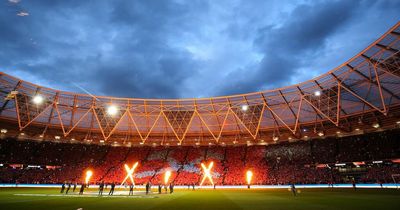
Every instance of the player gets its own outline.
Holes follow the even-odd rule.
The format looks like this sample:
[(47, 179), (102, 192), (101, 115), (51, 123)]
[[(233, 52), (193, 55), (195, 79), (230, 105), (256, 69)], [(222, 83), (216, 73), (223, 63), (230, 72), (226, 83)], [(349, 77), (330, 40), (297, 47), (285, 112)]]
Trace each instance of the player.
[(130, 186), (129, 193), (129, 195), (133, 195), (133, 191), (134, 185), (133, 182)]
[(158, 193), (161, 194), (162, 192), (162, 187), (160, 183), (158, 186)]
[(73, 192), (75, 192), (77, 186), (77, 182), (75, 182), (73, 188)]
[(113, 195), (115, 187), (115, 183), (114, 182), (111, 184), (111, 188), (109, 194), (109, 195)]
[(291, 190), (294, 196), (296, 196), (297, 195), (296, 190), (294, 183), (292, 183), (291, 186)]
[(86, 186), (86, 185), (84, 182), (81, 186), (80, 190), (79, 195), (83, 195), (84, 190)]
[(104, 188), (104, 181), (102, 181), (99, 186), (99, 194), (97, 195), (102, 196)]
[(174, 189), (174, 187), (173, 183), (170, 183), (169, 190), (170, 188), (170, 194), (172, 194)]
[(71, 187), (71, 182), (69, 182), (68, 185), (66, 192), (67, 195)]
[(146, 188), (145, 186), (146, 190), (146, 195), (149, 194), (150, 189), (150, 185), (148, 181), (146, 184)]
[(352, 185), (354, 190), (356, 190), (356, 183), (354, 177), (352, 180)]
[(64, 193), (66, 182), (64, 182), (61, 187), (61, 189), (60, 193)]

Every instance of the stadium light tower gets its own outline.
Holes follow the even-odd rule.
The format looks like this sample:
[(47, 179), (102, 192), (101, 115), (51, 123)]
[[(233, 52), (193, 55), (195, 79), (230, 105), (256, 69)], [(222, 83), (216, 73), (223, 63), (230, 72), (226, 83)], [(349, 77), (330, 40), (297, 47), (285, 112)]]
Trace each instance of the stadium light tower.
[(113, 116), (117, 114), (118, 112), (118, 107), (114, 105), (110, 105), (107, 109), (107, 114)]
[(43, 103), (44, 100), (43, 96), (39, 95), (35, 95), (32, 100), (34, 104), (39, 105), (39, 104)]
[(214, 184), (211, 174), (211, 170), (213, 166), (214, 163), (212, 161), (208, 166), (207, 168), (204, 163), (201, 163), (201, 165), (203, 169), (204, 175), (202, 181), (201, 180), (200, 186), (203, 185), (203, 184), (205, 180), (205, 179), (209, 178), (208, 179), (211, 183), (213, 186)]

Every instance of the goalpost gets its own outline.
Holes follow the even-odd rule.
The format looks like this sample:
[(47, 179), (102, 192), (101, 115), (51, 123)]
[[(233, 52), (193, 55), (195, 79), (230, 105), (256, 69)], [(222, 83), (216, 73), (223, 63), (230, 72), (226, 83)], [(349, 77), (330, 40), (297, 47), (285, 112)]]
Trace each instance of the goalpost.
[(400, 174), (392, 174), (392, 178), (394, 183), (396, 187), (396, 189), (399, 189), (400, 179)]

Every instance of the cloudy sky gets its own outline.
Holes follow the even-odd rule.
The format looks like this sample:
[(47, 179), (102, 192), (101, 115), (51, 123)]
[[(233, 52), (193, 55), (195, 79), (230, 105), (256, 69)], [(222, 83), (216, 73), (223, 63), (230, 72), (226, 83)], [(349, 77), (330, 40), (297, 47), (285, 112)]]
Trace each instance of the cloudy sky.
[(34, 0), (0, 0), (0, 70), (9, 74), (40, 85), (68, 91), (81, 92), (85, 89), (93, 94), (129, 97), (157, 98), (203, 97), (251, 92), (279, 87), (310, 79), (339, 65), (363, 49), (400, 20), (400, 0), (367, 0), (363, 1), (349, 0), (305, 1), (263, 0), (119, 0), (50, 0), (46, 1)]

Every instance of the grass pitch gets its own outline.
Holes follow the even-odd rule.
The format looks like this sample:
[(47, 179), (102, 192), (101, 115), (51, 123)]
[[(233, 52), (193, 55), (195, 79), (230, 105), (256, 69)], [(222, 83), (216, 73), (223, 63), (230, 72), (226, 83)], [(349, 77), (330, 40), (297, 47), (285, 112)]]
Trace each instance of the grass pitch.
[[(264, 190), (258, 189), (227, 190), (223, 189), (211, 190), (196, 190), (196, 191), (176, 189), (173, 194), (160, 194), (154, 193), (146, 196), (143, 192), (136, 192), (134, 196), (128, 197), (126, 191), (121, 192), (117, 189), (115, 197), (108, 196), (98, 197), (96, 191), (88, 190), (84, 196), (73, 194), (67, 196), (59, 194), (59, 189), (27, 188), (0, 188), (0, 208), (9, 210), (16, 209), (62, 209), (75, 210), (81, 208), (84, 210), (102, 210), (133, 209), (137, 210), (146, 209), (178, 210), (217, 209), (226, 210), (245, 209), (254, 210), (261, 209), (265, 210), (270, 209), (288, 209), (293, 210), (297, 209), (301, 210), (305, 209), (309, 210), (316, 209), (362, 209), (366, 210), (371, 209), (400, 209), (400, 190), (390, 189), (359, 189), (355, 191), (352, 189), (301, 189), (301, 193), (295, 197), (286, 189), (268, 189)], [(105, 196), (109, 191), (105, 191)]]

